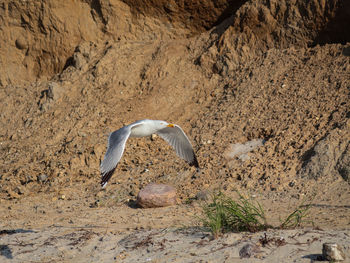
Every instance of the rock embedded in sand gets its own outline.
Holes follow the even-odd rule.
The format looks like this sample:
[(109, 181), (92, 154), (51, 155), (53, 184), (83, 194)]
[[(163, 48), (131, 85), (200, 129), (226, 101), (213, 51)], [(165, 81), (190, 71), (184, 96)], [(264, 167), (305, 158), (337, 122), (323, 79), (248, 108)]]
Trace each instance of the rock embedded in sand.
[(48, 178), (49, 177), (45, 174), (41, 174), (37, 177), (37, 181), (40, 182), (45, 182)]
[(16, 39), (15, 44), (17, 48), (23, 50), (23, 49), (27, 49), (28, 48), (28, 44), (26, 40), (25, 41), (24, 37), (20, 36), (20, 37)]
[(250, 258), (253, 254), (257, 252), (258, 250), (257, 246), (254, 244), (247, 244), (241, 248), (239, 252), (240, 258)]
[(338, 244), (334, 243), (324, 243), (323, 246), (322, 252), (323, 256), (325, 259), (333, 262), (334, 261), (344, 261), (345, 259), (345, 255), (341, 248)]
[(162, 207), (174, 205), (176, 204), (176, 190), (171, 186), (163, 184), (156, 184), (152, 183), (150, 184), (149, 184), (144, 188), (140, 191), (137, 197), (137, 202), (141, 207), (146, 208)]
[(196, 195), (196, 199), (199, 200), (209, 200), (210, 196), (210, 192), (207, 190), (203, 190), (199, 192)]
[[(250, 159), (248, 153), (253, 151), (257, 148), (264, 145), (265, 141), (266, 140), (260, 139), (253, 139), (243, 144), (239, 143), (231, 144), (226, 149), (224, 153), (225, 158), (230, 159), (237, 158), (241, 160), (242, 161), (246, 161)], [(209, 140), (208, 143), (209, 145)]]

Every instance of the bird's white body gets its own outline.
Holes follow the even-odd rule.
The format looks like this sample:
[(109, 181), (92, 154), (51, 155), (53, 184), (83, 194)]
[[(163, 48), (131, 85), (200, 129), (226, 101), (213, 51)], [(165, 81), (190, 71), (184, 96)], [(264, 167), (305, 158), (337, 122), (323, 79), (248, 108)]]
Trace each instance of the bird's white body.
[(199, 167), (198, 163), (191, 144), (189, 140), (179, 125), (172, 124), (159, 120), (150, 120), (147, 119), (138, 121), (123, 127), (113, 132), (109, 136), (107, 150), (104, 158), (101, 164), (100, 168), (102, 179), (101, 184), (104, 188), (111, 177), (117, 165), (121, 158), (124, 151), (126, 142), (129, 137), (140, 137), (149, 136), (153, 134), (157, 134), (170, 144), (175, 150), (178, 155), (185, 160), (192, 166)]
[(169, 125), (167, 122), (155, 120), (151, 120), (145, 119), (147, 120), (138, 121), (132, 124), (128, 125), (129, 126), (131, 125), (132, 127), (130, 135), (130, 137), (142, 137), (149, 136), (153, 134), (157, 133), (158, 130), (164, 128), (168, 125)]

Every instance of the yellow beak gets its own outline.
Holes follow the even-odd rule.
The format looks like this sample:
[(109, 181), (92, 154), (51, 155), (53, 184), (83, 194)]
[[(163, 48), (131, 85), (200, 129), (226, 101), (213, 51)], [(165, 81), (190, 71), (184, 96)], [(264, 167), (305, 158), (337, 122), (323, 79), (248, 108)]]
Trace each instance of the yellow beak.
[(173, 129), (174, 125), (175, 124), (168, 124), (167, 127), (172, 127)]

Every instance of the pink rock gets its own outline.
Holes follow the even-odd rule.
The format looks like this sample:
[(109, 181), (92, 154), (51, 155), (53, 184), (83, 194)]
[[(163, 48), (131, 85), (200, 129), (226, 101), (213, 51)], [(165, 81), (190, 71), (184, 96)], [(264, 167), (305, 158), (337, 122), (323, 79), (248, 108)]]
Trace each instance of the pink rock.
[(163, 184), (156, 184), (152, 183), (150, 184), (149, 184), (144, 188), (140, 191), (137, 197), (137, 202), (140, 206), (144, 208), (161, 207), (169, 206), (177, 204), (176, 203), (176, 190), (171, 186), (170, 186)]

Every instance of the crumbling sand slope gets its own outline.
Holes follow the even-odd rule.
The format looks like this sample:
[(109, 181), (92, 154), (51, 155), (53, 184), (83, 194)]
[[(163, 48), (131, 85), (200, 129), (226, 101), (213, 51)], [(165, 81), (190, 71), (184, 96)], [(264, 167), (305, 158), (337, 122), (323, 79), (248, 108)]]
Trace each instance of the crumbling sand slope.
[[(225, 183), (229, 189), (234, 185), (284, 190), (304, 176), (310, 178), (347, 176), (348, 159), (349, 79), (349, 47), (345, 44), (349, 39), (349, 30), (345, 28), (349, 4), (337, 1), (287, 2), (241, 1), (216, 4), (207, 1), (204, 5), (213, 8), (213, 12), (193, 5), (159, 2), (146, 6), (117, 1), (77, 1), (71, 4), (52, 1), (34, 2), (8, 1), (2, 4), (0, 16), (2, 20), (1, 57), (1, 108), (2, 165), (1, 190), (3, 197), (17, 197), (39, 191), (55, 184), (68, 188), (72, 181), (97, 182), (99, 163), (104, 153), (107, 133), (125, 124), (141, 118), (167, 119), (183, 126), (193, 141), (203, 169), (200, 177), (191, 177), (191, 170), (168, 149), (161, 140), (131, 140), (114, 180), (124, 182), (117, 187), (120, 191), (133, 192), (149, 181), (164, 181), (176, 185), (184, 198), (215, 182), (219, 186)], [(247, 162), (225, 159), (223, 154), (229, 143), (241, 143), (258, 138), (266, 140), (264, 146), (255, 151)], [(44, 183), (37, 181), (40, 174), (48, 175)], [(150, 171), (146, 176), (140, 176), (145, 167)], [(321, 147), (328, 147), (329, 151), (315, 151)], [(194, 19), (188, 19), (189, 12)]]

